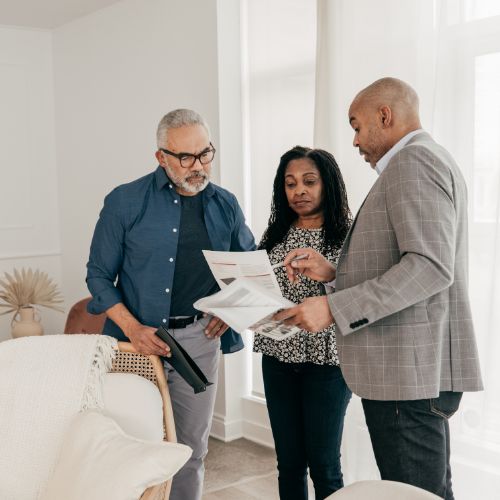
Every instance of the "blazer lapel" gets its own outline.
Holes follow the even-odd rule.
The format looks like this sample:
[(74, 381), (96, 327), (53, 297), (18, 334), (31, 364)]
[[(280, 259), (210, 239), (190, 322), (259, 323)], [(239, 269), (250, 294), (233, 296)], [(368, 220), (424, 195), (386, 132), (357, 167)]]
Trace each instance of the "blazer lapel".
[(360, 212), (369, 195), (371, 191), (371, 188), (370, 190), (365, 198), (362, 203), (349, 229), (343, 244), (342, 247), (337, 265), (337, 269), (340, 268), (342, 260), (343, 260), (344, 256), (347, 252), (348, 249), (351, 236), (353, 230)]
[[(370, 189), (362, 203), (353, 221), (344, 241), (339, 258), (337, 267), (339, 269), (344, 256), (347, 252), (349, 245), (351, 236), (355, 226), (356, 222), (361, 211), (366, 201), (370, 195), (372, 191), (380, 180), (382, 173), (375, 181), (373, 185)], [(422, 134), (418, 134), (416, 137), (422, 136)]]

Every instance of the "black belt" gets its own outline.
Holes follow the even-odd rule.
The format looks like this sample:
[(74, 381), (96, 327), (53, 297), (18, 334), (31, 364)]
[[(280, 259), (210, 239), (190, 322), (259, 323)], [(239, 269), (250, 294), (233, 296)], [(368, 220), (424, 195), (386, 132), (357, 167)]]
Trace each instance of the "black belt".
[(203, 313), (201, 312), (193, 316), (181, 318), (177, 318), (173, 317), (169, 318), (168, 327), (173, 329), (177, 329), (184, 328), (198, 320), (202, 318), (203, 317)]

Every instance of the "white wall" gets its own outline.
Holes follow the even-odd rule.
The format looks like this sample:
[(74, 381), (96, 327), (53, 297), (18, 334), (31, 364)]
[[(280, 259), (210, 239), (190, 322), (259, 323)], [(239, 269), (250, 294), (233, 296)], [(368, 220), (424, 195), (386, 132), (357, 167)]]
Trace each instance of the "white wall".
[[(156, 126), (161, 117), (171, 109), (182, 107), (192, 108), (204, 115), (210, 125), (217, 152), (214, 179), (235, 193), (243, 206), (244, 191), (240, 97), (239, 3), (232, 0), (126, 0), (59, 28), (54, 33), (57, 151), (60, 191), (62, 255), (65, 294), (71, 303), (88, 294), (85, 284), (85, 266), (92, 234), (105, 194), (117, 185), (142, 176), (156, 168), (154, 155)], [(239, 353), (221, 361), (219, 388), (215, 409), (214, 433), (223, 439), (241, 437), (241, 397), (245, 389), (245, 353)]]
[[(239, 3), (231, 0), (125, 0), (51, 31), (0, 28), (0, 137), (7, 140), (0, 149), (0, 272), (25, 265), (44, 270), (61, 286), (68, 306), (88, 294), (85, 284), (86, 265), (91, 237), (105, 194), (117, 185), (142, 176), (156, 168), (154, 155), (156, 124), (165, 113), (176, 107), (191, 107), (205, 116), (211, 126), (214, 143), (219, 150), (213, 179), (236, 193), (243, 206), (244, 192), (240, 86)], [(246, 353), (222, 360), (216, 409), (216, 432), (225, 439), (241, 436), (241, 396), (248, 391), (245, 382)], [(42, 310), (46, 332), (62, 332), (66, 315)], [(1, 317), (0, 340), (9, 338), (10, 317)], [(220, 128), (224, 133), (224, 144), (219, 142)]]
[[(218, 59), (217, 63), (218, 81), (219, 126), (220, 136), (218, 154), (220, 169), (220, 185), (228, 189), (236, 195), (245, 214), (249, 215), (249, 192), (246, 182), (246, 165), (243, 150), (244, 127), (242, 121), (242, 92), (241, 31), (240, 2), (232, 0), (217, 0), (217, 41)], [(245, 349), (237, 353), (222, 357), (218, 377), (218, 386), (211, 432), (214, 436), (227, 442), (243, 436), (243, 397), (250, 393), (250, 379), (249, 372), (251, 339), (244, 335)]]
[[(55, 156), (53, 78), (52, 73), (52, 45), (51, 32), (0, 26), (0, 251), (0, 274), (11, 273), (14, 268), (30, 267), (44, 271), (57, 283), (61, 283), (59, 220), (57, 197), (58, 185)], [(41, 308), (41, 312), (46, 333), (54, 333), (61, 330), (64, 320), (64, 314)], [(0, 317), (0, 341), (10, 337), (11, 314)]]
[[(0, 150), (1, 181), (0, 188), (0, 271), (9, 271), (15, 266), (36, 266), (46, 271), (60, 284), (68, 306), (88, 294), (85, 284), (85, 269), (92, 232), (105, 194), (115, 186), (145, 174), (157, 167), (154, 156), (156, 124), (164, 114), (175, 107), (191, 107), (202, 113), (211, 125), (215, 143), (219, 134), (218, 111), (217, 38), (216, 1), (178, 0), (125, 0), (51, 31), (0, 27), (0, 110), (0, 130), (3, 141)], [(62, 314), (56, 322), (44, 315), (44, 324), (48, 330), (61, 331), (65, 320)], [(2, 338), (8, 337), (8, 318), (1, 318)], [(39, 260), (44, 256), (50, 256), (46, 263)], [(217, 166), (213, 178), (220, 178)]]
[(218, 133), (216, 6), (215, 0), (198, 1), (194, 0), (125, 0), (55, 30), (54, 35), (57, 153), (58, 172), (60, 184), (61, 237), (63, 250), (62, 261), (65, 293), (71, 303), (88, 294), (85, 284), (86, 264), (91, 237), (105, 194), (117, 185), (137, 178), (155, 169), (157, 165), (154, 157), (156, 124), (165, 113), (176, 107), (191, 107), (203, 114), (211, 126), (217, 145)]

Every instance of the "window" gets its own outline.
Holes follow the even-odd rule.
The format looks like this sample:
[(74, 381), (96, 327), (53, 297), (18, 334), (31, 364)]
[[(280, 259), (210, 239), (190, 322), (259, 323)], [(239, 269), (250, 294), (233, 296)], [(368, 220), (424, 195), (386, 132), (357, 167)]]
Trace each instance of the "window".
[(500, 51), (475, 57), (474, 78), (475, 85), (474, 98), (475, 107), (474, 126), (474, 182), (473, 205), (474, 222), (490, 224), (495, 222), (498, 217), (498, 199), (500, 191)]
[[(247, 69), (246, 74), (248, 143), (245, 148), (249, 151), (250, 160), (252, 204), (251, 211), (252, 229), (258, 242), (267, 225), (270, 209), (273, 180), (281, 155), (297, 144), (311, 146), (313, 141), (316, 32), (316, 3), (309, 0), (246, 0), (244, 4), (243, 24), (246, 35), (246, 51)], [(252, 391), (254, 395), (264, 396), (259, 355), (253, 353)]]
[[(500, 15), (500, 2), (493, 0), (444, 0), (443, 4), (445, 5), (445, 18), (448, 25), (472, 22), (478, 20), (489, 18)], [(438, 6), (442, 2), (437, 2)]]
[(444, 24), (441, 30), (441, 60), (447, 62), (438, 69), (441, 74), (441, 85), (449, 95), (447, 110), (437, 110), (445, 118), (442, 124), (441, 135), (447, 135), (453, 151), (466, 178), (469, 190), (469, 289), (474, 323), (480, 354), (482, 371), (486, 389), (482, 392), (465, 394), (458, 419), (451, 419), (452, 435), (464, 446), (458, 451), (470, 460), (488, 464), (492, 459), (485, 459), (485, 449), (494, 454), (496, 461), (500, 455), (500, 430), (497, 425), (500, 418), (500, 342), (496, 331), (500, 316), (500, 89), (500, 3), (495, 0), (456, 0), (446, 2), (443, 14)]

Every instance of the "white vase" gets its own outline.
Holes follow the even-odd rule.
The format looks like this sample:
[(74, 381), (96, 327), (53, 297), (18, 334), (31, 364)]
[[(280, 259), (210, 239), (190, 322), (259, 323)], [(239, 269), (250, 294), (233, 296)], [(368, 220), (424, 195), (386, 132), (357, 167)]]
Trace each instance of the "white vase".
[(40, 313), (33, 307), (27, 306), (19, 309), (19, 310), (15, 315), (11, 324), (12, 327), (11, 332), (12, 337), (15, 338), (27, 336), (43, 335), (43, 328), (40, 322)]

